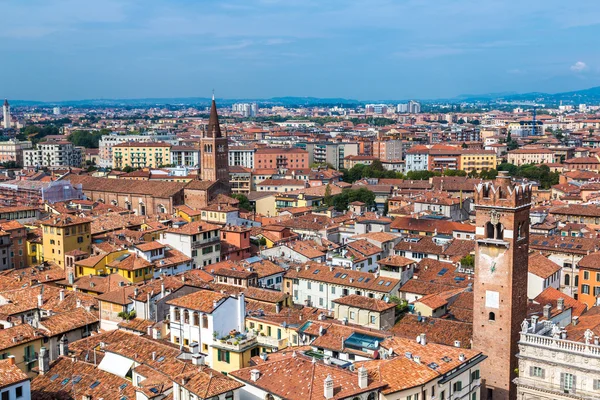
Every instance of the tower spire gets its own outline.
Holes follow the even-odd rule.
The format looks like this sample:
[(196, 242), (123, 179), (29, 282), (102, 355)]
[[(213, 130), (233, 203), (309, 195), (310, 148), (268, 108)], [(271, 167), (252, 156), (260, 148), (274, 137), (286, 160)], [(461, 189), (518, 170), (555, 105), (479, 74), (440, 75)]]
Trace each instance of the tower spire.
[(207, 129), (207, 133), (208, 137), (218, 138), (222, 137), (219, 123), (216, 104), (214, 96), (214, 92), (213, 95), (211, 107), (209, 120)]

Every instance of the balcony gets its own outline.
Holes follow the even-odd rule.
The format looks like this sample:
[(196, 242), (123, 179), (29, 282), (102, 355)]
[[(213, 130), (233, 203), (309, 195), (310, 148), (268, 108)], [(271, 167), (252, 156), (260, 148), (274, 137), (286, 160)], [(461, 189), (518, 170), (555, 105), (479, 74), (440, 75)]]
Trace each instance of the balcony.
[(266, 346), (275, 348), (280, 349), (286, 346), (287, 338), (279, 339), (269, 336), (262, 336), (260, 335), (256, 337), (259, 344), (263, 346)]
[(549, 394), (552, 396), (543, 396), (546, 397), (567, 398), (592, 400), (593, 399), (597, 399), (597, 392), (589, 392), (575, 387), (570, 389), (565, 389), (559, 385), (554, 384), (541, 379), (533, 379), (522, 377), (518, 377), (514, 381), (520, 389), (522, 388), (543, 393)]
[(558, 350), (594, 357), (600, 358), (600, 345), (588, 344), (560, 339), (529, 333), (521, 333), (520, 343), (532, 345), (536, 347), (543, 347), (554, 350)]
[(212, 347), (236, 352), (242, 352), (246, 350), (258, 346), (257, 338), (252, 331), (250, 333), (246, 334), (236, 332), (226, 336), (222, 337), (214, 337)]

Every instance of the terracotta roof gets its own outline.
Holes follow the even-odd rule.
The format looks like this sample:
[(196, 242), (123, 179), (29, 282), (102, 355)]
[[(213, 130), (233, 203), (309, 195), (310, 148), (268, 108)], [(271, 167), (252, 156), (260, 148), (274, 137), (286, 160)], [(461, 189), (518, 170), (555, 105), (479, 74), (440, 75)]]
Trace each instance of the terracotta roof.
[(407, 314), (398, 322), (397, 322), (391, 330), (394, 335), (414, 340), (414, 338), (422, 333), (425, 333), (429, 342), (443, 344), (449, 346), (454, 346), (454, 340), (460, 340), (462, 348), (470, 348), (473, 329), (472, 323), (468, 323), (444, 319), (425, 317), (421, 317), (411, 314)]
[(584, 334), (587, 329), (590, 329), (596, 336), (600, 336), (600, 306), (594, 306), (578, 318), (577, 324), (570, 324), (565, 327), (567, 331), (567, 340), (579, 341), (584, 342)]
[(390, 226), (390, 229), (414, 231), (419, 231), (431, 233), (436, 232), (439, 234), (447, 234), (452, 235), (454, 231), (475, 233), (475, 226), (473, 225), (450, 221), (420, 218), (403, 217), (399, 217), (394, 219)]
[[(333, 400), (348, 398), (384, 387), (385, 383), (370, 381), (367, 387), (361, 389), (358, 385), (358, 379), (356, 373), (317, 361), (313, 363), (310, 358), (300, 354), (293, 354), (247, 368), (231, 372), (231, 376), (249, 385), (257, 387), (278, 397), (293, 400), (323, 400), (323, 389), (324, 381), (329, 376), (333, 379), (334, 393)], [(256, 369), (260, 374), (258, 380), (252, 382), (250, 373)]]
[(208, 290), (199, 290), (195, 292), (166, 302), (167, 304), (175, 306), (194, 310), (206, 313), (212, 313), (217, 306), (230, 296), (221, 293)]
[(83, 218), (75, 216), (70, 215), (62, 216), (55, 216), (45, 220), (41, 220), (41, 225), (46, 226), (60, 227), (64, 227), (92, 222), (92, 220), (88, 218)]
[(154, 266), (153, 264), (141, 257), (133, 253), (129, 253), (119, 257), (106, 265), (109, 267), (132, 271)]
[(78, 175), (68, 174), (62, 179), (70, 182), (74, 185), (81, 184), (84, 191), (106, 192), (128, 194), (137, 194), (150, 195), (159, 198), (165, 198), (172, 197), (183, 190), (189, 183), (169, 182), (160, 181), (160, 182), (141, 180), (140, 181), (134, 180), (102, 178), (93, 177), (86, 175)]
[(542, 254), (537, 252), (529, 255), (528, 271), (533, 274), (544, 279), (545, 279), (560, 271), (562, 267), (550, 260)]
[(12, 327), (4, 329), (0, 329), (0, 351), (12, 348), (22, 344), (28, 343), (35, 340), (39, 340), (43, 337), (40, 332), (34, 329), (31, 325), (24, 323), (25, 324), (16, 325)]
[(548, 304), (552, 305), (551, 315), (555, 315), (561, 312), (557, 307), (557, 300), (561, 298), (564, 299), (564, 309), (572, 308), (572, 316), (579, 316), (583, 314), (587, 308), (587, 305), (574, 299), (566, 294), (552, 287), (548, 287), (543, 291), (532, 301), (529, 302), (528, 307), (528, 315), (532, 315), (536, 314), (542, 317), (543, 307)]
[[(75, 329), (86, 327), (88, 325), (92, 325), (99, 322), (98, 316), (91, 313), (82, 308), (77, 308), (77, 309), (50, 316), (41, 320), (39, 328), (48, 332), (48, 335), (53, 336), (66, 333)], [(87, 329), (91, 331), (91, 327)]]
[(342, 297), (332, 301), (335, 303), (348, 306), (355, 307), (372, 311), (381, 312), (388, 310), (397, 306), (393, 303), (390, 303), (380, 299), (370, 298), (358, 295), (351, 294), (347, 296)]
[(165, 248), (166, 247), (165, 245), (161, 243), (156, 241), (152, 241), (152, 242), (143, 243), (135, 245), (136, 248), (143, 252)]
[(25, 381), (29, 380), (29, 378), (16, 364), (16, 359), (13, 363), (8, 359), (6, 360), (0, 360), (0, 389), (14, 385), (19, 383)]
[(402, 256), (396, 255), (392, 255), (377, 261), (381, 265), (388, 265), (398, 267), (403, 267), (416, 263), (416, 261), (407, 258)]
[(187, 223), (179, 227), (173, 227), (168, 229), (167, 232), (179, 234), (184, 235), (194, 235), (200, 233), (209, 231), (218, 230), (221, 228), (219, 225), (212, 224), (204, 221), (197, 221), (195, 222)]

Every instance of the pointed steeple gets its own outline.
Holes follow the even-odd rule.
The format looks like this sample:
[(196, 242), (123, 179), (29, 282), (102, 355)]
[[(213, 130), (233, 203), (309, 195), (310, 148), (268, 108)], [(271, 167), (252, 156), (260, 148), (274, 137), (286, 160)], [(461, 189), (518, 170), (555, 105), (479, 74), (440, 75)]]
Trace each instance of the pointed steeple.
[(216, 104), (214, 94), (213, 92), (209, 121), (207, 129), (207, 137), (218, 138), (222, 137), (219, 123)]
[[(6, 98), (3, 105), (5, 106), (9, 106), (9, 104)], [(214, 99), (214, 96), (213, 97)]]

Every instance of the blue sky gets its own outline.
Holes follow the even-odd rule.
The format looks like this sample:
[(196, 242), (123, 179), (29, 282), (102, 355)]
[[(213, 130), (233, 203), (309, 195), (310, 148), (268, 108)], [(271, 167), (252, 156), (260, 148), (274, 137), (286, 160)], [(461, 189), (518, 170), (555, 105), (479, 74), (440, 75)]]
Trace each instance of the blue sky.
[(546, 91), (551, 92), (580, 89), (600, 85), (600, 54), (597, 41), (600, 36), (600, 9), (597, 0), (565, 1), (561, 0), (219, 0), (8, 0), (2, 2), (0, 29), (0, 97), (37, 100), (66, 100), (73, 99), (210, 96), (213, 87), (220, 98), (262, 98), (278, 96), (344, 97), (358, 99), (394, 99), (450, 97), (466, 93)]

